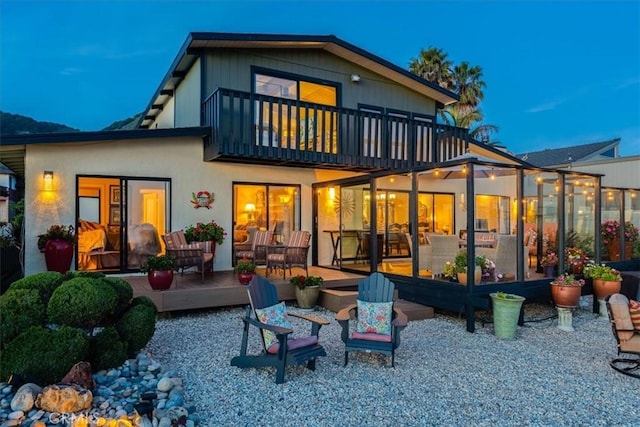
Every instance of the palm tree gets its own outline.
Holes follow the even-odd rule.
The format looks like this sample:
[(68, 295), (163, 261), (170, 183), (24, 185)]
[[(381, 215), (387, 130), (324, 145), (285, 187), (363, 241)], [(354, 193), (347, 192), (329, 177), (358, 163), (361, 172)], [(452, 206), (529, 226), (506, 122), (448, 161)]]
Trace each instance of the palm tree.
[(451, 70), (452, 62), (447, 59), (447, 54), (441, 49), (430, 47), (427, 49), (422, 49), (418, 57), (411, 60), (409, 66), (409, 71), (421, 77), (426, 80), (433, 82), (446, 89), (450, 89), (453, 85), (453, 76)]
[(482, 69), (478, 66), (471, 66), (466, 60), (455, 66), (447, 58), (447, 54), (441, 49), (430, 47), (426, 49), (422, 49), (418, 58), (412, 59), (409, 65), (409, 71), (444, 88), (451, 90), (460, 96), (460, 102), (449, 105), (439, 111), (439, 116), (444, 123), (453, 126), (467, 128), (471, 137), (496, 147), (504, 147), (498, 142), (489, 143), (489, 135), (499, 132), (498, 126), (483, 123), (484, 117), (478, 106), (485, 96), (483, 91), (487, 84), (482, 79)]

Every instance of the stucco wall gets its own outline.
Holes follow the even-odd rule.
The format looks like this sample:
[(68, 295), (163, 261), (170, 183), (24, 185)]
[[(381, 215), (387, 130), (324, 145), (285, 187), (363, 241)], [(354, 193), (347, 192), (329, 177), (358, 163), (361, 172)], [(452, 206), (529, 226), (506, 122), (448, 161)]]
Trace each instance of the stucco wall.
[[(230, 233), (232, 228), (232, 182), (237, 181), (264, 183), (301, 184), (301, 229), (312, 230), (311, 205), (311, 183), (352, 175), (344, 172), (320, 171), (307, 169), (202, 162), (203, 141), (199, 138), (179, 138), (179, 139), (111, 141), (87, 143), (35, 145), (28, 146), (25, 161), (25, 201), (26, 205), (25, 224), (25, 270), (27, 275), (46, 269), (43, 255), (37, 250), (37, 235), (43, 233), (53, 224), (75, 224), (76, 201), (76, 175), (125, 176), (171, 178), (171, 229), (176, 230), (197, 222), (214, 219)], [(231, 270), (231, 235), (216, 252), (215, 270)], [(205, 190), (215, 193), (215, 201), (211, 209), (194, 209), (190, 201), (192, 192)], [(54, 192), (43, 192), (42, 173), (45, 169), (54, 171)]]

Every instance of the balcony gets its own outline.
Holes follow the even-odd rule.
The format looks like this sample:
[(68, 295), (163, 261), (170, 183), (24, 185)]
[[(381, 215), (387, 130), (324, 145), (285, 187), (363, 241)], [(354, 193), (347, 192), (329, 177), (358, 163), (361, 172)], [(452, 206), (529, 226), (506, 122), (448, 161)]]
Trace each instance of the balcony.
[(370, 171), (408, 168), (442, 162), (466, 152), (469, 138), (467, 129), (460, 128), (434, 123), (433, 117), (414, 115), (410, 117), (383, 114), (284, 99), (220, 88), (204, 101), (202, 123), (212, 128), (211, 137), (205, 142), (205, 159), (232, 162), (363, 171)]

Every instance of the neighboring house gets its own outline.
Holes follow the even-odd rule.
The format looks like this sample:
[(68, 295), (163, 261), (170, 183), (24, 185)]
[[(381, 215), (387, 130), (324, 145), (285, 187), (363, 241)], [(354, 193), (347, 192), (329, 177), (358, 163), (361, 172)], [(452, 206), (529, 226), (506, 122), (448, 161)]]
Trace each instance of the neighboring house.
[(16, 175), (13, 170), (12, 170), (0, 162), (0, 222), (6, 222), (9, 220), (11, 204), (17, 202), (16, 186), (17, 182)]
[[(456, 95), (389, 62), (333, 36), (316, 36), (210, 33), (190, 33), (145, 110), (136, 130), (3, 137), (0, 161), (12, 152), (12, 169), (24, 172), (27, 213), (25, 217), (25, 274), (44, 270), (44, 260), (36, 246), (37, 236), (53, 224), (76, 224), (80, 235), (75, 268), (113, 272), (137, 271), (143, 258), (160, 249), (157, 235), (213, 219), (229, 233), (215, 253), (215, 270), (232, 269), (234, 244), (246, 241), (254, 229), (273, 229), (276, 243), (286, 242), (291, 231), (299, 229), (312, 231), (311, 264), (364, 272), (377, 268), (381, 260), (399, 286), (424, 285), (410, 291), (414, 300), (457, 311), (466, 310), (472, 320), (474, 307), (483, 305), (494, 286), (458, 286), (441, 279), (442, 265), (462, 248), (472, 248), (477, 233), (494, 233), (482, 245), (490, 256), (501, 257), (515, 288), (530, 277), (523, 267), (528, 256), (520, 249), (524, 233), (522, 204), (544, 205), (544, 217), (526, 212), (528, 222), (565, 224), (556, 218), (566, 200), (554, 197), (557, 178), (568, 174), (534, 167), (520, 159), (469, 138), (467, 130), (436, 123), (437, 108), (457, 101)], [(594, 189), (600, 184), (597, 176), (573, 174), (565, 182), (575, 186), (586, 186), (583, 200), (590, 213), (567, 217), (593, 236)], [(430, 244), (430, 234), (444, 235), (453, 247), (453, 255)], [(53, 171), (52, 188), (44, 188), (43, 171)], [(548, 281), (539, 283), (528, 292), (548, 292)], [(556, 228), (560, 245), (565, 234)]]

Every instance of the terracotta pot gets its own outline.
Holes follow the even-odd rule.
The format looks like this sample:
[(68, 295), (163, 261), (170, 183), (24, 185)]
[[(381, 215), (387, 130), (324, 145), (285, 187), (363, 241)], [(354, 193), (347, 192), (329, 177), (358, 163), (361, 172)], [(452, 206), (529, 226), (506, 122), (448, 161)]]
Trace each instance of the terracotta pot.
[(239, 281), (242, 285), (248, 285), (252, 279), (255, 274), (254, 272), (242, 272), (244, 273), (239, 273), (238, 272), (237, 277)]
[[(481, 282), (482, 274), (481, 268), (478, 266), (476, 266), (474, 272), (474, 282), (476, 285), (480, 283)], [(461, 284), (466, 285), (467, 283), (467, 274), (466, 272), (464, 273), (457, 273), (458, 282)]]
[(149, 284), (154, 291), (162, 291), (166, 290), (170, 288), (174, 278), (174, 270), (153, 270), (149, 271), (147, 275)]
[(551, 284), (551, 293), (554, 303), (557, 307), (566, 308), (574, 308), (578, 306), (581, 294), (582, 288), (581, 286), (562, 286)]
[(44, 248), (44, 253), (47, 269), (49, 271), (54, 271), (62, 273), (66, 273), (70, 269), (73, 257), (73, 245), (67, 241), (58, 239), (47, 241)]
[(603, 300), (607, 296), (619, 292), (621, 288), (621, 281), (607, 281), (599, 279), (593, 279), (593, 290), (595, 295), (598, 300)]
[[(621, 254), (620, 249), (621, 247), (619, 238), (609, 242), (608, 246), (609, 258), (612, 261), (621, 261)], [(625, 260), (630, 260), (632, 254), (633, 246), (632, 242), (625, 242)]]
[(580, 261), (576, 262), (571, 265), (572, 273), (575, 275), (579, 275), (583, 273), (584, 267), (584, 263), (583, 261)]
[(308, 286), (303, 289), (295, 288), (295, 293), (299, 308), (305, 309), (314, 308), (318, 301), (320, 286)]

